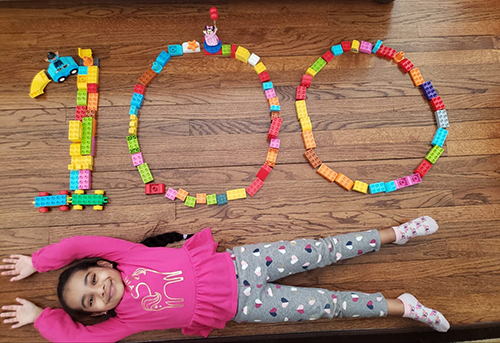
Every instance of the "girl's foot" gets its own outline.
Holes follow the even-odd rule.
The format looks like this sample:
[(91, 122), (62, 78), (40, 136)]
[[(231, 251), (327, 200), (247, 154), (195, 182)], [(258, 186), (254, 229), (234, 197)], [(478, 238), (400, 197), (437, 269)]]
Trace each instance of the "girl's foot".
[(428, 216), (424, 216), (415, 219), (396, 227), (392, 227), (396, 235), (396, 239), (393, 243), (401, 245), (406, 243), (407, 241), (416, 236), (420, 236), (432, 234), (438, 230), (438, 225), (434, 219)]
[(404, 313), (403, 317), (410, 318), (421, 322), (426, 324), (430, 326), (434, 329), (440, 332), (447, 332), (450, 326), (449, 323), (443, 315), (439, 312), (430, 308), (423, 306), (412, 294), (406, 293), (398, 297), (404, 305)]

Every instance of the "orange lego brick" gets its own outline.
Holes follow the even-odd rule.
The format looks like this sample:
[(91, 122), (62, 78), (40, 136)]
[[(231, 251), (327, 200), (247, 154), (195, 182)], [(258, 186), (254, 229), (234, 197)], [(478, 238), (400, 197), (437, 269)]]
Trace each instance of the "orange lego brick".
[(84, 117), (89, 117), (96, 118), (97, 111), (91, 109), (87, 109), (85, 113)]
[(276, 162), (278, 151), (278, 149), (273, 148), (269, 148), (265, 163), (269, 166), (272, 167), (274, 167)]
[(316, 146), (312, 130), (307, 130), (302, 132), (302, 137), (306, 151), (308, 149), (314, 149)]
[(274, 106), (278, 106), (280, 105), (278, 97), (275, 97), (268, 99), (269, 106), (276, 105)]
[(316, 168), (319, 166), (323, 164), (313, 149), (309, 149), (303, 154), (310, 164), (312, 168)]
[(149, 69), (139, 78), (138, 82), (145, 86), (146, 86), (156, 77), (154, 76), (159, 75), (151, 69)]
[(206, 198), (207, 194), (196, 194), (196, 203), (199, 204), (206, 204), (207, 202)]
[(401, 62), (404, 58), (404, 51), (401, 51), (397, 53), (394, 58), (393, 58), (396, 63), (397, 63)]
[(416, 87), (420, 86), (423, 82), (424, 84), (424, 80), (419, 70), (419, 68), (415, 68), (411, 70), (410, 70), (409, 74), (415, 86)]
[(88, 93), (87, 98), (87, 110), (93, 110), (97, 111), (98, 109), (98, 107), (99, 93)]
[(271, 123), (273, 119), (276, 118), (281, 118), (281, 116), (280, 111), (273, 111), (270, 113), (270, 117)]
[(339, 173), (335, 179), (335, 182), (341, 186), (343, 188), (348, 191), (353, 187), (354, 183), (354, 182), (347, 177), (341, 173)]
[(188, 196), (189, 192), (186, 191), (181, 188), (180, 188), (177, 193), (176, 198), (180, 199), (181, 201), (185, 201), (186, 197)]
[(331, 182), (335, 181), (336, 178), (338, 174), (330, 168), (323, 164), (322, 163), (320, 167), (316, 172), (324, 178)]

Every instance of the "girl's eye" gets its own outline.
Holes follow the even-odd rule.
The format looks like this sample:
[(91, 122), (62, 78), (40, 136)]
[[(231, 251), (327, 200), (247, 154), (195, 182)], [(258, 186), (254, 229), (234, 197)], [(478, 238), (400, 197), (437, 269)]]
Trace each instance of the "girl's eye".
[(93, 296), (91, 296), (89, 300), (89, 306), (92, 306), (93, 304)]
[(95, 285), (96, 281), (96, 275), (94, 274), (92, 278), (92, 284)]

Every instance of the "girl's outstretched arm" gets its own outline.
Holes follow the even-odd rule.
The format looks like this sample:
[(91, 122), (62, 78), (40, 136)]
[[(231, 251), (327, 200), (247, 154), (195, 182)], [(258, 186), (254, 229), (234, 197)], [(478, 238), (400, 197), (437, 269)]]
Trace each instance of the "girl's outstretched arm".
[(17, 281), (26, 278), (31, 275), (37, 271), (33, 266), (32, 259), (30, 256), (20, 255), (10, 255), (10, 259), (3, 259), (4, 265), (0, 265), (0, 269), (6, 269), (0, 275), (5, 276), (13, 275), (14, 277), (11, 278), (10, 281)]

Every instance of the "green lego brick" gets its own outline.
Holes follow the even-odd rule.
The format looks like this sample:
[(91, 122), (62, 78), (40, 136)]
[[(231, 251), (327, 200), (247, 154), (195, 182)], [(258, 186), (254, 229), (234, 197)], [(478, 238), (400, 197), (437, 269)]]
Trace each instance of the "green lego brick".
[(194, 208), (196, 204), (196, 197), (191, 196), (187, 196), (185, 201), (185, 205), (191, 207), (193, 207)]
[(144, 183), (147, 183), (153, 181), (153, 177), (151, 172), (146, 162), (142, 164), (137, 166), (137, 168), (139, 172)]
[(429, 161), (430, 163), (434, 164), (441, 155), (443, 152), (445, 150), (437, 145), (435, 145), (429, 152), (425, 157), (425, 159)]
[(316, 70), (314, 71), (318, 72), (328, 63), (321, 57), (320, 56), (311, 67), (311, 69)]
[(71, 200), (72, 205), (102, 205), (106, 202), (104, 198), (104, 195), (90, 194), (74, 194), (72, 197), (72, 202)]
[(211, 195), (207, 195), (206, 199), (207, 205), (213, 205), (217, 204), (217, 201), (216, 194), (209, 194)]
[(92, 146), (92, 138), (93, 122), (93, 118), (89, 117), (85, 117), (83, 118), (82, 119), (82, 138), (80, 150), (80, 154), (83, 155), (89, 155), (91, 154)]
[(85, 90), (78, 90), (77, 93), (77, 106), (86, 106), (87, 104), (87, 91)]
[(222, 45), (222, 55), (225, 56), (231, 56), (231, 45)]
[(130, 154), (140, 153), (140, 149), (137, 137), (136, 135), (130, 135), (128, 136), (127, 137), (127, 141), (129, 149)]

